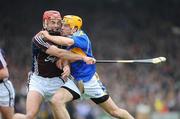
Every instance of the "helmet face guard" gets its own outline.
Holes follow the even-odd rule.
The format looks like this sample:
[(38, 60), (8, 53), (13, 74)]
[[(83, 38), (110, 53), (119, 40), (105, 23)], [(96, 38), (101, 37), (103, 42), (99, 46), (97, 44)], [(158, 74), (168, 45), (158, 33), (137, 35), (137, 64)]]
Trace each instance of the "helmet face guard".
[[(61, 18), (62, 20), (62, 18), (59, 12), (58, 11), (50, 10), (49, 11), (45, 11), (43, 15), (43, 29), (46, 30), (51, 34), (55, 34), (56, 35), (60, 33), (60, 31), (61, 24), (60, 25), (58, 28), (57, 25), (58, 27), (58, 25), (56, 24), (61, 23)], [(49, 24), (53, 24), (52, 23), (56, 25), (56, 26), (51, 26), (53, 25), (49, 26)], [(56, 29), (52, 27), (57, 27)]]
[(81, 29), (82, 25), (82, 20), (79, 16), (71, 15), (68, 15), (64, 16), (64, 17), (62, 21), (63, 24), (68, 24), (70, 27), (72, 29), (76, 27), (79, 29), (77, 30)]

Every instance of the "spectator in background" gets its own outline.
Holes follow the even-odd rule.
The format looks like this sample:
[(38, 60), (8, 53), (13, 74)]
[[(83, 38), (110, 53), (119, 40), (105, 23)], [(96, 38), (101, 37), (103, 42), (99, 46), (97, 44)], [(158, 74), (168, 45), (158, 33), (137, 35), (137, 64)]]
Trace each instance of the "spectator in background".
[(5, 58), (5, 57), (4, 53), (2, 49), (0, 49), (0, 91), (1, 89), (0, 94), (0, 113), (2, 114), (2, 118), (5, 119), (12, 119), (14, 112), (14, 108), (15, 92), (13, 86), (10, 80), (9, 79), (9, 74), (6, 61)]

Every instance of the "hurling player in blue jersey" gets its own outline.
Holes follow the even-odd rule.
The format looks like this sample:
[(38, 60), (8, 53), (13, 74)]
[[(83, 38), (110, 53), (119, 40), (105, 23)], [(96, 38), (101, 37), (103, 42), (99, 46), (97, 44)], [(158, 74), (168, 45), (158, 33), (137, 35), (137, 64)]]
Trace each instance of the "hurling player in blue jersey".
[[(80, 60), (75, 60), (77, 61), (72, 61), (71, 66), (71, 73), (74, 78), (79, 82), (82, 82), (83, 86), (81, 86), (81, 88), (83, 87), (83, 95), (86, 97), (90, 98), (90, 99), (101, 107), (113, 117), (120, 119), (134, 119), (127, 111), (118, 107), (111, 98), (107, 92), (106, 89), (101, 82), (96, 72), (96, 68), (95, 63), (94, 65), (92, 61), (90, 64), (86, 64), (84, 61)], [(92, 49), (91, 43), (88, 37), (81, 29), (82, 24), (82, 20), (80, 17), (73, 15), (65, 15), (62, 21), (62, 35), (64, 36), (53, 36), (49, 34), (45, 30), (40, 32), (46, 39), (47, 40), (59, 45), (64, 45), (68, 46), (68, 50), (69, 50), (74, 53), (81, 54), (82, 56), (86, 56), (91, 57), (93, 58)], [(71, 101), (73, 98), (72, 94), (67, 90), (63, 88), (60, 88), (55, 94), (52, 99), (52, 103), (55, 105), (57, 113), (59, 114), (59, 119), (70, 119), (65, 115), (68, 115), (67, 111), (63, 111), (61, 110), (65, 110), (64, 106), (66, 102)], [(65, 57), (69, 54), (64, 53)], [(73, 56), (71, 60), (74, 60)], [(64, 118), (62, 118), (63, 116), (64, 114)], [(70, 54), (69, 57), (71, 57)]]

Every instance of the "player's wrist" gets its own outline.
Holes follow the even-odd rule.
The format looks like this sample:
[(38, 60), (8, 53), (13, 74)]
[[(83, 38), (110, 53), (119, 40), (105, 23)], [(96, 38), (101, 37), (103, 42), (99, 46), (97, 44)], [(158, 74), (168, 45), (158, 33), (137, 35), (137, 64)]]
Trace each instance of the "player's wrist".
[(81, 60), (84, 61), (86, 61), (86, 56), (81, 56)]

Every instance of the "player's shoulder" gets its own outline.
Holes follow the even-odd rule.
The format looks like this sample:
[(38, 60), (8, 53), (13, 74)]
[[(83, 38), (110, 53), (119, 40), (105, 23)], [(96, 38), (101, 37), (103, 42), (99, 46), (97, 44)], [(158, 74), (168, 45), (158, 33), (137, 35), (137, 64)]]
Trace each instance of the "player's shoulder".
[(75, 37), (75, 39), (85, 40), (85, 41), (89, 40), (88, 36), (87, 35), (84, 31), (80, 30), (76, 32), (75, 32), (72, 37)]
[(32, 39), (32, 43), (39, 44), (52, 44), (52, 43), (46, 40), (45, 39), (43, 36), (37, 33)]
[(79, 30), (73, 34), (73, 36), (77, 36), (82, 37), (87, 35), (84, 31), (80, 30)]
[(32, 37), (32, 41), (40, 39), (42, 39), (40, 35), (38, 33), (36, 34)]

